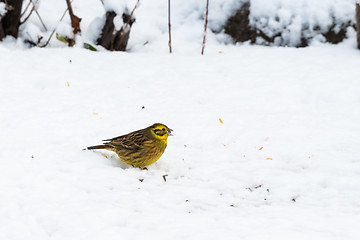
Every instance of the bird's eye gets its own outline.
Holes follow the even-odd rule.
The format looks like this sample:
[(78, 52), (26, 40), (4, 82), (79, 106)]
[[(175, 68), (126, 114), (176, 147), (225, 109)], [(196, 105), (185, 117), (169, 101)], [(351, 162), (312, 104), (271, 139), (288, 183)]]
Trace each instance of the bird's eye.
[(162, 128), (162, 131), (165, 131), (165, 128)]

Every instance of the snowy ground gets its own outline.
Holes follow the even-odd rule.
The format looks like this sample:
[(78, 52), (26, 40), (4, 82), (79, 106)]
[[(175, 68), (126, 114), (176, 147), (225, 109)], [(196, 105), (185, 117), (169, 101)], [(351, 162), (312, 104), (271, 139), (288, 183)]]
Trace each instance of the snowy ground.
[[(311, 47), (302, 49), (250, 46), (224, 46), (219, 39), (226, 42), (224, 35), (209, 34), (204, 56), (200, 56), (203, 22), (200, 18), (204, 5), (194, 0), (188, 5), (174, 0), (173, 55), (168, 54), (167, 41), (166, 1), (143, 2), (137, 13), (137, 21), (130, 34), (129, 53), (81, 50), (81, 44), (68, 49), (54, 38), (47, 49), (25, 49), (21, 43), (8, 39), (0, 44), (0, 145), (0, 240), (102, 240), (135, 239), (272, 239), (356, 240), (360, 234), (360, 107), (360, 52), (356, 50), (354, 33), (350, 31), (349, 40), (337, 46), (315, 43)], [(168, 147), (159, 161), (148, 167), (148, 171), (124, 166), (112, 152), (81, 151), (85, 147), (99, 143), (103, 140), (146, 127), (156, 122), (162, 122), (174, 130), (174, 136), (168, 139)], [(74, 10), (82, 19), (83, 41), (91, 38), (93, 20), (104, 13), (99, 0), (75, 0)], [(42, 1), (39, 10), (49, 29), (55, 28), (65, 6), (65, 1)], [(22, 30), (21, 37), (26, 35), (37, 36), (40, 24), (34, 15)], [(68, 19), (58, 25), (58, 31), (69, 31)], [(227, 8), (232, 4), (221, 5), (221, 1), (215, 1), (214, 6)], [(220, 14), (210, 19), (214, 25)]]
[[(339, 46), (321, 45), (303, 49), (244, 46), (237, 47), (209, 46), (206, 57), (199, 54), (167, 54), (91, 52), (83, 49), (43, 49), (17, 50), (9, 46), (0, 46), (1, 65), (0, 114), (1, 133), (0, 170), (0, 239), (12, 240), (33, 239), (77, 239), (239, 239), (357, 239), (360, 233), (358, 226), (360, 219), (360, 149), (360, 94), (359, 54), (353, 39)], [(174, 130), (174, 136), (168, 139), (168, 147), (162, 158), (147, 171), (125, 167), (111, 152), (105, 152), (107, 159), (100, 152), (82, 151), (84, 147), (98, 143), (102, 140), (145, 127), (155, 122), (163, 122)], [(164, 174), (168, 175), (166, 183), (163, 179)]]

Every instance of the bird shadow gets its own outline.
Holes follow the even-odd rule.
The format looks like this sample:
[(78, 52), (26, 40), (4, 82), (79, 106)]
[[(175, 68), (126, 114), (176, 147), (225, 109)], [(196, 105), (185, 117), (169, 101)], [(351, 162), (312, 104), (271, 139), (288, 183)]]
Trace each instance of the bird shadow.
[(128, 165), (121, 161), (117, 155), (115, 153), (98, 151), (95, 151), (93, 152), (107, 159), (109, 164), (114, 167), (118, 167), (123, 169), (127, 169), (132, 167)]

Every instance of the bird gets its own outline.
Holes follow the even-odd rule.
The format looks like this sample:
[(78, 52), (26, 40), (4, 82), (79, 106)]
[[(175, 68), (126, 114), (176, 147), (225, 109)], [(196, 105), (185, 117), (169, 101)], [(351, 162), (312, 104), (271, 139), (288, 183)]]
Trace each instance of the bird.
[(103, 139), (104, 143), (101, 145), (92, 146), (85, 148), (88, 150), (94, 150), (103, 149), (112, 151), (116, 153), (122, 162), (132, 166), (141, 168), (149, 165), (154, 163), (161, 157), (165, 150), (167, 146), (167, 140), (168, 136), (172, 136), (171, 132), (174, 131), (165, 125), (161, 123), (156, 123), (148, 127), (124, 135), (104, 140)]

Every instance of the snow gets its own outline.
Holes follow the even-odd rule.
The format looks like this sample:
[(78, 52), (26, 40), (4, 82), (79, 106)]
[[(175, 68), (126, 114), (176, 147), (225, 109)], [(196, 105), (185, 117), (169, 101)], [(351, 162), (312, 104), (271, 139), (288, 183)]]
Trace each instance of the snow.
[(354, 24), (354, 12), (355, 12), (353, 0), (327, 0), (317, 1), (303, 0), (299, 1), (279, 0), (262, 1), (260, 0), (252, 0), (250, 7), (250, 25), (260, 30), (270, 37), (280, 34), (272, 45), (298, 46), (301, 42), (302, 33), (304, 33), (305, 37), (318, 39), (322, 37), (322, 33), (326, 33), (333, 24), (338, 29), (349, 22)]
[(0, 3), (0, 17), (4, 16), (6, 12), (7, 12), (5, 3), (1, 2)]
[[(1, 130), (0, 173), (0, 239), (12, 240), (35, 239), (39, 240), (160, 239), (296, 239), (356, 240), (359, 236), (360, 208), (360, 152), (359, 148), (360, 136), (359, 53), (356, 49), (356, 34), (349, 32), (349, 39), (338, 45), (322, 44), (316, 41), (310, 47), (301, 49), (239, 45), (224, 45), (218, 40), (226, 37), (209, 32), (204, 56), (200, 56), (203, 22), (197, 19), (204, 4), (197, 3), (199, 11), (189, 15), (191, 26), (183, 19), (174, 20), (173, 48), (175, 54), (168, 54), (166, 18), (165, 1), (143, 2), (135, 12), (136, 21), (131, 31), (129, 52), (87, 51), (79, 44), (70, 49), (54, 39), (48, 48), (27, 48), (19, 41), (7, 38), (0, 45), (0, 126)], [(164, 154), (159, 161), (143, 170), (125, 166), (111, 151), (82, 151), (85, 147), (100, 143), (102, 139), (118, 136), (150, 125), (156, 122), (162, 122), (174, 130)], [(92, 21), (103, 21), (103, 11), (100, 1), (73, 1), (75, 14), (82, 18), (83, 40), (97, 29)], [(39, 10), (49, 29), (57, 28), (66, 30), (67, 18), (61, 25), (57, 22), (65, 8), (64, 1), (40, 1)], [(33, 15), (30, 23), (23, 27), (33, 34), (41, 33), (41, 26)], [(187, 5), (174, 0), (174, 18), (186, 12)], [(285, 9), (282, 13), (284, 21), (288, 21), (290, 14)], [(43, 11), (50, 8), (57, 9), (56, 13)], [(189, 6), (195, 6), (195, 1), (189, 1)]]
[[(317, 1), (303, 0), (299, 1), (281, 0), (271, 0), (265, 1), (251, 0), (250, 25), (262, 31), (270, 37), (280, 34), (272, 45), (298, 46), (302, 37), (324, 42), (323, 32), (327, 32), (333, 24), (337, 30), (349, 23), (355, 24), (354, 0), (322, 0)], [(168, 36), (167, 1), (141, 1), (134, 13), (136, 21), (131, 30), (129, 49), (136, 51), (160, 51), (164, 52), (168, 51), (166, 43)], [(188, 0), (186, 4), (179, 0), (171, 1), (171, 19), (173, 39), (177, 46), (173, 51), (188, 52), (188, 46), (191, 52), (200, 45), (203, 33), (206, 1)], [(94, 43), (101, 28), (100, 19), (104, 19), (105, 10), (117, 12), (121, 16), (124, 11), (124, 6), (128, 6), (126, 11), (131, 12), (137, 1), (133, 0), (104, 0), (104, 6), (97, 0), (77, 0), (72, 3), (75, 14), (82, 18), (81, 27), (83, 36), (79, 41), (84, 42)], [(230, 0), (226, 1), (218, 0), (212, 0), (209, 7), (209, 30), (207, 36), (208, 42), (221, 43), (231, 43), (230, 37), (222, 33), (227, 19), (234, 14), (245, 1)], [(48, 0), (39, 2), (37, 6), (41, 16), (46, 20), (46, 24), (49, 31), (43, 33), (45, 41), (49, 36), (53, 28), (57, 28), (57, 33), (63, 36), (69, 36), (70, 30), (59, 25), (59, 20), (66, 8), (65, 1)], [(20, 37), (26, 38), (30, 35), (33, 42), (37, 41), (33, 36), (34, 29), (26, 30), (26, 23)], [(28, 22), (33, 25), (37, 25), (40, 31), (42, 27), (36, 15), (34, 13)], [(49, 45), (54, 47), (67, 46), (54, 38)], [(70, 19), (67, 14), (61, 24), (70, 25)], [(257, 42), (261, 44), (270, 44), (258, 37)], [(123, 21), (115, 21), (118, 26)], [(221, 33), (216, 35), (213, 31)]]
[[(359, 233), (360, 207), (358, 200), (360, 196), (359, 121), (359, 72), (354, 69), (360, 64), (359, 55), (351, 43), (338, 46), (320, 45), (304, 49), (219, 46), (207, 49), (207, 56), (134, 53), (92, 52), (77, 48), (16, 50), (1, 45), (0, 52), (7, 59), (0, 66), (2, 77), (0, 119), (2, 131), (0, 161), (0, 239), (6, 239), (94, 239), (137, 239), (145, 237), (151, 239), (217, 239), (221, 237), (228, 239), (288, 239), (356, 239)], [(84, 147), (99, 143), (101, 139), (112, 137), (145, 127), (155, 122), (163, 122), (175, 130), (161, 159), (146, 170), (125, 167), (111, 152), (104, 152), (109, 158), (104, 158), (100, 152), (82, 151)], [(14, 69), (15, 61), (21, 72)], [(168, 174), (166, 183), (161, 177)]]

